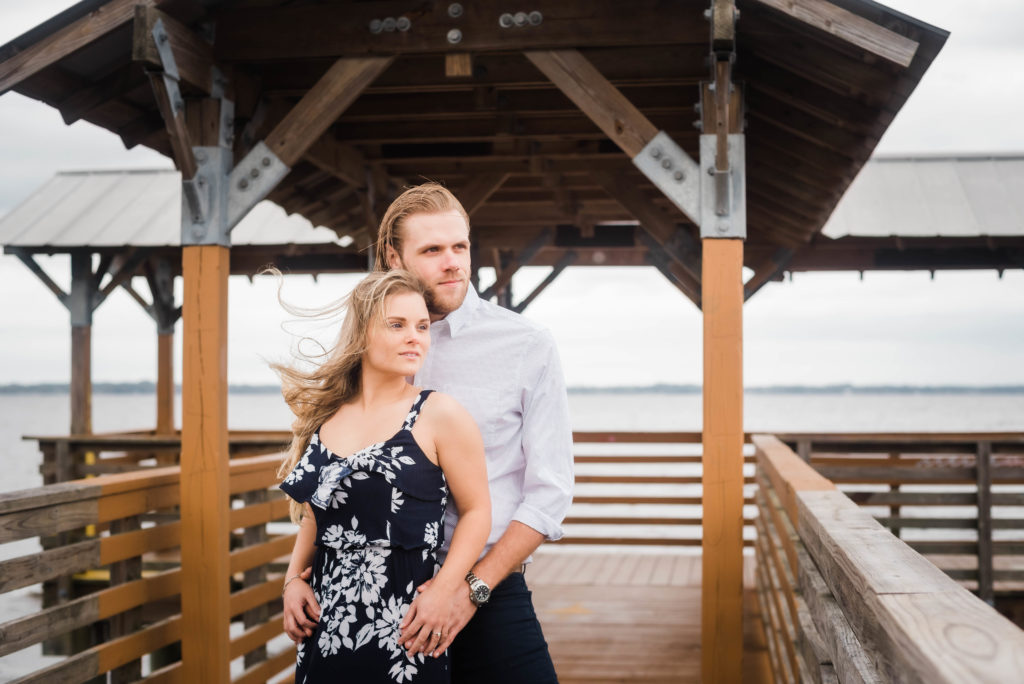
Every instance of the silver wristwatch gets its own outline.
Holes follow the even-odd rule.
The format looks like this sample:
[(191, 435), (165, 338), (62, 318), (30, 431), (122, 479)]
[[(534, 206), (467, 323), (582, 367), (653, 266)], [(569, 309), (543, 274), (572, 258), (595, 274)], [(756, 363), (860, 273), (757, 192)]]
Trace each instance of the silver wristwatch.
[(487, 603), (490, 597), (491, 591), (490, 587), (476, 576), (472, 571), (469, 571), (465, 578), (469, 585), (470, 589), (470, 599), (478, 608)]

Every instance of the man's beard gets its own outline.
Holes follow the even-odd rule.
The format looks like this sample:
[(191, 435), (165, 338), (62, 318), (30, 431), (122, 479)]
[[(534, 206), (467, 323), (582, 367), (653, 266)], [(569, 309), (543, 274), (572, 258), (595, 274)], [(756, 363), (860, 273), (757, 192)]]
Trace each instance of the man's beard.
[[(431, 286), (427, 288), (425, 300), (427, 307), (429, 313), (439, 316), (445, 316), (459, 308), (464, 300), (466, 292), (465, 288), (462, 291), (462, 296), (456, 296), (456, 292), (451, 292), (448, 297), (444, 297), (438, 294), (435, 286)], [(464, 282), (465, 287), (469, 287)]]

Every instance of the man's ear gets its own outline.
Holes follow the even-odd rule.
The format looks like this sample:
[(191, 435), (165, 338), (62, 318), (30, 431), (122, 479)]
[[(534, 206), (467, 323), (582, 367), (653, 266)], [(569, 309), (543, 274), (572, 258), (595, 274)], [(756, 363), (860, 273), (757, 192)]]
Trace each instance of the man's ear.
[(389, 269), (397, 269), (402, 267), (402, 262), (397, 252), (392, 245), (388, 245), (386, 248), (386, 259)]

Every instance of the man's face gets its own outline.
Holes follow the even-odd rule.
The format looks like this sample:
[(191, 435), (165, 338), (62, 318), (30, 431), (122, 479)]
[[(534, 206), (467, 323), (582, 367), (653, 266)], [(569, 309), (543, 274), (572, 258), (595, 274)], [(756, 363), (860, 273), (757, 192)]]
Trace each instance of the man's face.
[(427, 305), (431, 315), (431, 320), (438, 320), (455, 310), (462, 304), (468, 288), (470, 271), (469, 229), (466, 220), (456, 211), (442, 213), (414, 214), (407, 217), (402, 227), (402, 254), (398, 254), (391, 248), (387, 254), (390, 268), (404, 268), (422, 280), (428, 289)]

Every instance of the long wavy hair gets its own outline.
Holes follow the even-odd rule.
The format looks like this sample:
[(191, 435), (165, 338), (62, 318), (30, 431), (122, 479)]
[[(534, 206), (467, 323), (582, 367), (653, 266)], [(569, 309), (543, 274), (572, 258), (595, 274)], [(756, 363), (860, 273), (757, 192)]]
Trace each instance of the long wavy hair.
[[(292, 425), (293, 438), (278, 471), (277, 476), (282, 480), (291, 472), (302, 457), (314, 432), (343, 405), (357, 397), (361, 393), (362, 360), (366, 351), (370, 326), (384, 322), (386, 301), (391, 295), (413, 292), (425, 297), (426, 291), (421, 281), (406, 270), (397, 270), (373, 272), (357, 284), (350, 294), (338, 302), (320, 310), (306, 310), (291, 306), (279, 298), (283, 307), (292, 314), (309, 317), (330, 315), (344, 310), (345, 314), (338, 339), (334, 347), (318, 357), (298, 354), (303, 361), (313, 361), (313, 367), (307, 370), (294, 365), (270, 364), (282, 379), (282, 396), (296, 417)], [(291, 519), (296, 523), (301, 519), (303, 507), (293, 500), (290, 504)]]

